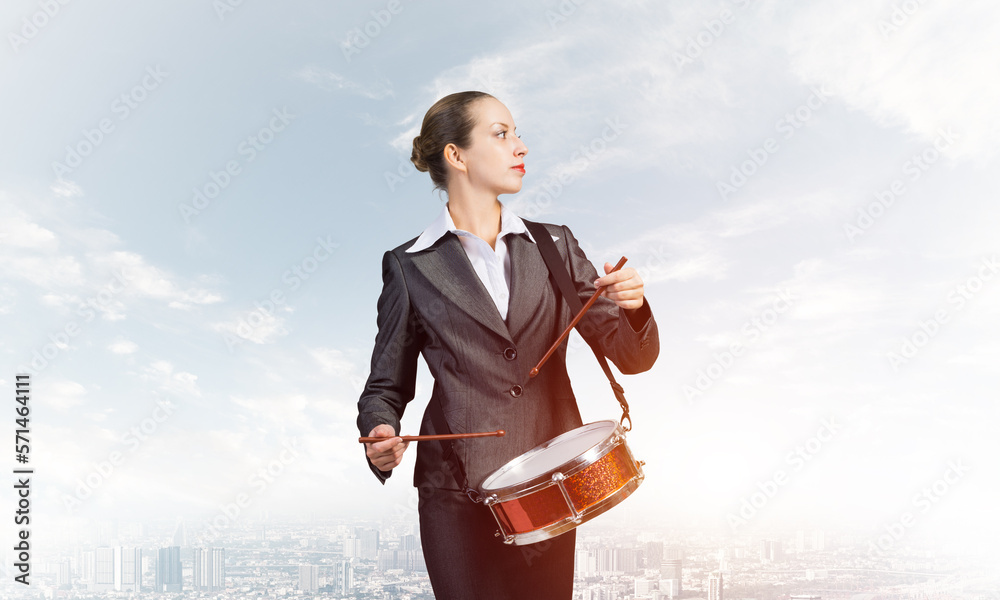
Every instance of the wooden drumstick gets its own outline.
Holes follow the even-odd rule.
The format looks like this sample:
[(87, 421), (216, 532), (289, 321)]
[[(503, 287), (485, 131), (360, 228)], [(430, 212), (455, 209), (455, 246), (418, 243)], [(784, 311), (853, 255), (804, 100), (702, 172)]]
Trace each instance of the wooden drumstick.
[(427, 435), (405, 436), (377, 437), (359, 437), (359, 443), (374, 443), (395, 437), (399, 437), (405, 442), (418, 441), (448, 440), (487, 437), (503, 437), (506, 433), (503, 429), (491, 432), (483, 432), (459, 434), (447, 434)]
[[(569, 334), (573, 327), (575, 327), (584, 314), (586, 313), (597, 299), (605, 290), (606, 286), (600, 286), (582, 308), (555, 342), (549, 349), (539, 362), (529, 373), (529, 378), (533, 378), (538, 375), (539, 370)], [(627, 258), (623, 256), (612, 270), (608, 274), (618, 271), (623, 267), (627, 260)]]

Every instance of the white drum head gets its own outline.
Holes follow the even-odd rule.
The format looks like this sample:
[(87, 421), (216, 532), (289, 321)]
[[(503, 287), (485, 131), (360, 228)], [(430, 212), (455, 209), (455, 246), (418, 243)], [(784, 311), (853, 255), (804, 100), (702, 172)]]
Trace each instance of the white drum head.
[(565, 433), (521, 455), (489, 476), (482, 484), (483, 489), (497, 490), (519, 484), (555, 471), (561, 466), (588, 451), (610, 436), (618, 425), (612, 421), (600, 421), (582, 426)]

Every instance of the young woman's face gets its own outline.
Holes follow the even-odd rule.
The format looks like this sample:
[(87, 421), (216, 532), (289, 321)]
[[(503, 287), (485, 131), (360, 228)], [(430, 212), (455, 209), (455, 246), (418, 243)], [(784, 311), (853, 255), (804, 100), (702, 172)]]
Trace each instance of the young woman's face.
[(476, 124), (473, 129), (470, 146), (462, 151), (470, 181), (474, 187), (488, 190), (496, 195), (517, 193), (521, 189), (522, 179), (525, 173), (524, 158), (528, 151), (527, 147), (515, 134), (515, 126), (513, 118), (507, 108), (499, 101), (490, 96), (477, 101), (470, 107), (476, 119)]

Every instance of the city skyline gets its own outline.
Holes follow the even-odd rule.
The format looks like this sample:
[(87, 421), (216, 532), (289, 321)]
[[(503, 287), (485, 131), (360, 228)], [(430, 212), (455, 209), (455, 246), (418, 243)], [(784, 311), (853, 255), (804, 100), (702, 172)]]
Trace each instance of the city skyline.
[[(604, 521), (690, 527), (735, 540), (782, 528), (859, 532), (869, 552), (886, 555), (915, 540), (993, 555), (1000, 522), (990, 517), (1000, 498), (997, 384), (1000, 358), (1000, 249), (992, 181), (999, 150), (1000, 8), (983, 0), (955, 4), (851, 0), (831, 5), (750, 0), (610, 3), (518, 0), (499, 10), (450, 0), (429, 5), (400, 0), (342, 4), (179, 1), (155, 4), (11, 0), (0, 7), (0, 82), (0, 388), (12, 393), (18, 373), (30, 373), (31, 536), (36, 548), (61, 546), (68, 532), (95, 520), (184, 519), (187, 546), (216, 547), (260, 515), (416, 519), (412, 447), (384, 487), (372, 476), (357, 438), (356, 405), (372, 357), (383, 252), (417, 236), (440, 212), (444, 200), (407, 160), (423, 114), (440, 96), (467, 88), (488, 91), (507, 105), (528, 149), (523, 190), (499, 200), (525, 218), (568, 225), (595, 265), (626, 256), (645, 280), (645, 295), (660, 327), (660, 357), (650, 372), (619, 377), (631, 405), (630, 451), (644, 463), (645, 481)], [(619, 418), (618, 406), (586, 345), (572, 335), (566, 363), (584, 422)], [(402, 433), (416, 433), (434, 381), (422, 362)], [(14, 525), (3, 522), (0, 537), (15, 540)]]
[[(912, 542), (883, 555), (869, 551), (861, 535), (851, 532), (820, 530), (768, 531), (766, 537), (748, 537), (734, 542), (695, 530), (624, 527), (610, 522), (580, 528), (575, 571), (575, 598), (693, 599), (740, 598), (818, 600), (846, 599), (865, 593), (880, 597), (901, 597), (917, 591), (929, 598), (954, 598), (956, 593), (984, 594), (1000, 583), (988, 557), (946, 553)], [(349, 598), (386, 590), (401, 598), (432, 598), (424, 564), (406, 557), (420, 554), (414, 521), (389, 519), (380, 525), (363, 521), (314, 519), (293, 521), (262, 520), (229, 534), (225, 547), (205, 548), (197, 544), (159, 548), (158, 540), (173, 543), (175, 523), (165, 522), (143, 524), (111, 521), (92, 524), (75, 545), (45, 552), (35, 583), (37, 591), (53, 590), (85, 596), (89, 592), (129, 591), (133, 597), (162, 597), (154, 587), (161, 565), (156, 556), (178, 554), (183, 564), (183, 584), (167, 593), (197, 593), (201, 557), (221, 557), (226, 573), (205, 591), (237, 598), (248, 591), (271, 593), (297, 589), (308, 597)], [(119, 576), (126, 554), (139, 559), (129, 566), (136, 573), (131, 583)], [(374, 545), (356, 542), (368, 536)], [(14, 585), (5, 580), (0, 592)]]

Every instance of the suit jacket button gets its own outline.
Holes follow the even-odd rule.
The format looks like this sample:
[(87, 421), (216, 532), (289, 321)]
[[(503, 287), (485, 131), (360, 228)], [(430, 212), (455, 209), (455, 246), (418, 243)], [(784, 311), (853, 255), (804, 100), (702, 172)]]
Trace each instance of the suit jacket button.
[(509, 347), (504, 350), (503, 354), (505, 359), (509, 361), (514, 360), (517, 356), (517, 351), (513, 348)]
[(521, 396), (522, 392), (522, 387), (518, 385), (515, 385), (511, 387), (509, 391), (510, 395), (516, 398)]

